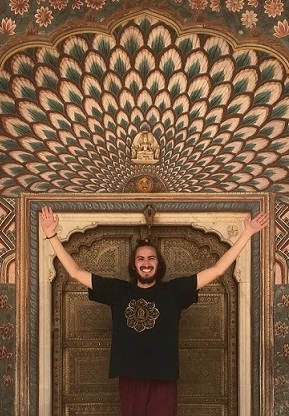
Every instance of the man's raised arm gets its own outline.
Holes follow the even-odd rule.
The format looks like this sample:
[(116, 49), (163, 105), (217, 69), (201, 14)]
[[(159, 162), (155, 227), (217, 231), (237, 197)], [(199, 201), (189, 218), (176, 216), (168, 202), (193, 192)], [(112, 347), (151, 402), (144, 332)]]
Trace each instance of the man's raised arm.
[(69, 253), (65, 249), (62, 243), (59, 239), (57, 235), (56, 229), (59, 223), (59, 219), (58, 215), (53, 213), (52, 209), (50, 207), (44, 206), (39, 214), (39, 221), (47, 240), (48, 240), (53, 248), (55, 253), (59, 260), (70, 276), (89, 288), (92, 288), (91, 277), (91, 273), (84, 269), (80, 268)]
[(244, 221), (244, 225), (245, 227), (242, 233), (238, 239), (228, 251), (217, 261), (215, 265), (198, 273), (197, 275), (198, 283), (198, 289), (200, 289), (206, 285), (210, 283), (220, 276), (231, 266), (247, 243), (251, 238), (254, 234), (262, 230), (267, 225), (269, 221), (269, 216), (265, 213), (259, 213), (254, 219), (250, 219), (250, 215), (247, 216)]

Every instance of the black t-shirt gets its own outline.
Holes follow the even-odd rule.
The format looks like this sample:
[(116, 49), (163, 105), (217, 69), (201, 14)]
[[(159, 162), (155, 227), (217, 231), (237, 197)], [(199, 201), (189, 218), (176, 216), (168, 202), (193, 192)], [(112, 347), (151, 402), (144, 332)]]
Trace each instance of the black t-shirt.
[(179, 362), (178, 345), (179, 323), (182, 309), (188, 308), (192, 304), (198, 302), (197, 279), (196, 275), (173, 279), (169, 281), (156, 284), (148, 289), (141, 288), (129, 282), (114, 278), (108, 278), (92, 275), (92, 289), (89, 289), (89, 299), (111, 306), (113, 326), (109, 377), (125, 377), (166, 380), (176, 380), (179, 376)]

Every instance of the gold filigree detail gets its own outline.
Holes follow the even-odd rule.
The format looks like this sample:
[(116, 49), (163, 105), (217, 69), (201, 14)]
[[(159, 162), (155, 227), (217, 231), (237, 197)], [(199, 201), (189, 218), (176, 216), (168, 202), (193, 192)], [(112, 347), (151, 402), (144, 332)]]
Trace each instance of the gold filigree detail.
[(134, 300), (130, 301), (128, 306), (125, 311), (125, 316), (127, 319), (127, 323), (128, 327), (135, 329), (137, 332), (141, 332), (147, 329), (152, 329), (155, 325), (156, 320), (160, 315), (159, 311), (155, 306), (155, 302), (148, 302), (141, 298), (138, 300)]

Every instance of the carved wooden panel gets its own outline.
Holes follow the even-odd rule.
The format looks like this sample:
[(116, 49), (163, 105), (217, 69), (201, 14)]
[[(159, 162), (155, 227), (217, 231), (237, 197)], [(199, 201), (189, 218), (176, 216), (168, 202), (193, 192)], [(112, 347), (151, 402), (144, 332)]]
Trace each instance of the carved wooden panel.
[[(84, 287), (70, 279), (56, 259), (57, 276), (53, 284), (53, 321), (54, 325), (53, 348), (53, 416), (115, 416), (119, 416), (117, 380), (108, 380), (108, 372), (111, 326), (110, 308), (87, 300), (87, 292)], [(179, 416), (192, 415), (237, 416), (237, 393), (238, 389), (237, 360), (237, 286), (232, 276), (233, 266), (223, 277), (200, 292), (199, 302), (183, 312), (180, 327), (180, 365), (181, 377), (179, 381)], [(147, 228), (115, 227), (100, 227), (72, 235), (66, 247), (78, 263), (90, 270), (97, 270), (99, 274), (127, 279), (127, 265), (130, 251), (138, 238), (143, 237), (147, 232)], [(166, 260), (168, 272), (166, 279), (186, 275), (212, 265), (228, 248), (216, 235), (187, 227), (153, 227), (153, 238), (160, 248)]]
[[(181, 376), (179, 382), (179, 416), (192, 415), (237, 415), (237, 289), (235, 281), (232, 277), (233, 267), (231, 267), (224, 276), (200, 291), (199, 303), (183, 311), (180, 326), (180, 364)], [(221, 242), (217, 236), (187, 227), (163, 227), (157, 230), (157, 240), (167, 262), (167, 279), (199, 271), (214, 264), (218, 259), (229, 247)]]

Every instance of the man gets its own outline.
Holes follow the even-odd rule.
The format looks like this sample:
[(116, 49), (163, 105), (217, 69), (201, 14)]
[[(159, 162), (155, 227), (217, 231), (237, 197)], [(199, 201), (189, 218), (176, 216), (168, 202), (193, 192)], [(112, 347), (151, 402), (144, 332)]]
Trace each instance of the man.
[(39, 216), (41, 227), (60, 261), (71, 277), (88, 287), (89, 299), (111, 306), (113, 325), (109, 377), (119, 377), (119, 390), (122, 416), (177, 416), (177, 380), (179, 376), (178, 341), (179, 322), (182, 310), (197, 302), (200, 289), (222, 275), (236, 259), (250, 238), (268, 224), (268, 215), (262, 212), (253, 219), (248, 216), (244, 221), (244, 229), (237, 241), (214, 265), (193, 275), (162, 282), (167, 267), (159, 250), (148, 241), (140, 241), (131, 254), (128, 267), (131, 282), (113, 278), (105, 278), (80, 268), (58, 239), (56, 231), (59, 221), (58, 215), (54, 214), (50, 207), (44, 206)]

